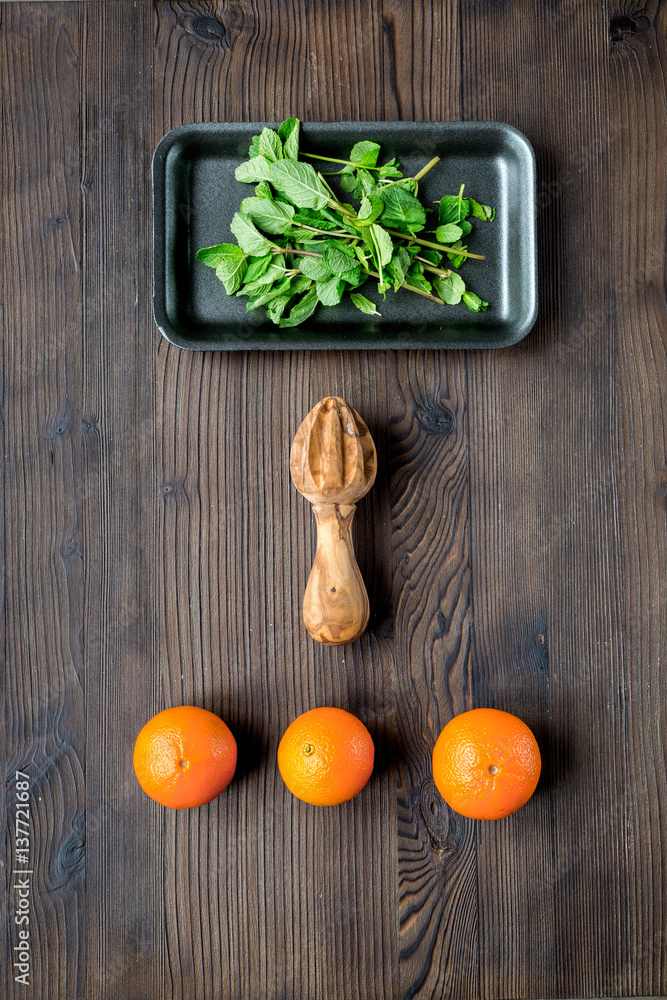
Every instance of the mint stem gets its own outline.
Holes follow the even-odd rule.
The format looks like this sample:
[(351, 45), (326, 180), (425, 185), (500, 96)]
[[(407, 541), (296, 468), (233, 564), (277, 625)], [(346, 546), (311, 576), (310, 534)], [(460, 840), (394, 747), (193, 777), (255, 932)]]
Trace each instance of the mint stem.
[(414, 174), (413, 180), (418, 182), (426, 173), (440, 161), (440, 157), (436, 156), (430, 161), (415, 175)]
[(353, 211), (351, 211), (333, 199), (330, 199), (328, 203), (329, 207), (335, 210), (340, 212), (351, 219), (356, 221), (357, 217)]
[[(445, 301), (423, 290), (410, 285), (405, 282), (403, 282), (400, 287), (425, 297), (441, 305), (445, 305)], [(380, 275), (376, 272), (369, 269), (365, 269), (369, 275), (379, 279)]]
[(452, 270), (439, 268), (431, 264), (427, 259), (418, 255), (414, 258), (423, 264), (424, 269), (443, 277), (450, 277), (452, 273)]
[(414, 236), (409, 236), (403, 233), (397, 231), (387, 230), (390, 235), (400, 238), (409, 242), (413, 242), (434, 249), (451, 253), (457, 256), (462, 256), (482, 260), (486, 258), (482, 255), (471, 253), (461, 248), (455, 248), (428, 241), (423, 240)]
[(323, 175), (319, 171), (317, 175), (322, 183), (327, 189), (331, 196), (330, 200), (327, 202), (328, 206), (355, 220), (357, 219), (356, 214), (339, 203), (336, 199), (335, 193), (329, 185), (324, 179)]
[(352, 166), (356, 168), (360, 167), (366, 170), (380, 170), (381, 168), (376, 166), (372, 167), (362, 165), (364, 164), (342, 159), (333, 158), (309, 153), (302, 152), (301, 155), (312, 158), (328, 162)]
[(371, 241), (375, 249), (376, 254), (376, 258), (379, 270), (379, 278), (380, 284), (384, 284), (384, 279), (382, 269), (381, 254), (377, 239), (371, 226), (370, 233)]
[(285, 248), (272, 248), (271, 253), (288, 253), (322, 258), (323, 254), (318, 253), (299, 249)]
[(298, 223), (299, 227), (312, 232), (330, 237), (336, 237), (347, 238), (355, 240), (361, 239), (361, 237), (354, 237), (351, 233), (342, 230), (338, 231), (330, 231), (321, 229), (302, 223)]

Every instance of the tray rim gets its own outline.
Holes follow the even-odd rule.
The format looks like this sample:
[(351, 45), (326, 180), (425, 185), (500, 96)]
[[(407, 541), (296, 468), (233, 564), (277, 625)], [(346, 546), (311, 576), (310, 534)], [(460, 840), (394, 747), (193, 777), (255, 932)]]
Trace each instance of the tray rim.
[[(230, 344), (195, 343), (185, 338), (173, 325), (167, 313), (166, 296), (166, 211), (156, 212), (156, 205), (165, 205), (166, 171), (169, 152), (182, 137), (203, 132), (230, 131), (240, 128), (249, 132), (265, 127), (276, 128), (280, 122), (228, 121), (183, 123), (168, 131), (156, 144), (151, 163), (153, 225), (152, 230), (153, 289), (152, 302), (154, 321), (161, 334), (170, 344), (184, 350), (195, 351), (332, 350), (330, 343), (293, 343), (287, 334), (278, 342), (260, 346), (241, 342)], [(535, 152), (527, 136), (515, 126), (499, 120), (461, 121), (396, 121), (384, 120), (362, 121), (302, 121), (301, 125), (307, 129), (310, 125), (337, 128), (348, 127), (363, 128), (389, 124), (401, 131), (423, 126), (452, 129), (498, 130), (512, 134), (527, 154), (530, 168), (530, 193), (526, 199), (527, 211), (526, 227), (530, 242), (528, 249), (530, 261), (530, 303), (525, 315), (508, 338), (497, 344), (478, 344), (468, 341), (446, 341), (439, 335), (430, 339), (423, 335), (408, 347), (394, 343), (389, 336), (384, 340), (376, 335), (371, 342), (360, 336), (359, 342), (340, 344), (337, 349), (367, 351), (425, 349), (450, 350), (501, 350), (514, 346), (527, 336), (535, 324), (538, 313), (537, 258), (536, 166)]]

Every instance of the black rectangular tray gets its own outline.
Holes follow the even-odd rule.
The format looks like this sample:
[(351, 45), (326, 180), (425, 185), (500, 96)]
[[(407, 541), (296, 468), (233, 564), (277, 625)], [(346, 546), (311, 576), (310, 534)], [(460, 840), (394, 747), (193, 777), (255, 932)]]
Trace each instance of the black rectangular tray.
[(369, 283), (362, 291), (379, 306), (380, 318), (362, 315), (349, 299), (332, 308), (320, 307), (302, 327), (280, 329), (267, 319), (264, 308), (246, 312), (247, 298), (228, 296), (213, 270), (196, 260), (197, 249), (223, 242), (236, 242), (228, 226), (242, 199), (252, 193), (252, 187), (235, 181), (234, 168), (246, 158), (251, 140), (267, 123), (201, 123), (181, 126), (167, 133), (157, 145), (153, 159), (154, 253), (154, 314), (157, 327), (173, 345), (192, 350), (486, 348), (508, 347), (525, 337), (534, 323), (537, 310), (535, 191), (535, 160), (531, 144), (516, 128), (499, 122), (346, 122), (302, 124), (302, 149), (346, 159), (353, 144), (362, 138), (382, 144), (381, 161), (396, 155), (408, 177), (436, 155), (442, 159), (420, 182), (420, 198), (427, 206), (445, 194), (455, 194), (465, 182), (465, 195), (497, 209), (493, 223), (477, 222), (465, 243), (471, 251), (486, 255), (485, 261), (466, 261), (460, 271), (468, 287), (490, 303), (487, 313), (473, 313), (464, 306), (442, 306), (409, 292), (387, 293), (385, 301)]

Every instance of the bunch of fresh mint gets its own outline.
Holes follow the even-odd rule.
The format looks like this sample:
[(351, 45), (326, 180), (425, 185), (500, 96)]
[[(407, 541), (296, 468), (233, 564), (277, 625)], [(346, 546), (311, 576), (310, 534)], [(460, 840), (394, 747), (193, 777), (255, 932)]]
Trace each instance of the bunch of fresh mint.
[[(196, 258), (214, 269), (229, 295), (248, 295), (247, 311), (264, 306), (270, 319), (281, 327), (293, 327), (307, 320), (319, 304), (334, 307), (348, 291), (355, 306), (368, 315), (379, 315), (375, 304), (357, 290), (372, 277), (381, 295), (404, 288), (441, 305), (463, 303), (473, 311), (487, 310), (488, 303), (467, 288), (457, 271), (467, 258), (484, 259), (468, 251), (462, 241), (473, 229), (469, 217), (492, 222), (496, 211), (463, 195), (463, 184), (458, 195), (446, 195), (438, 202), (438, 225), (423, 239), (428, 213), (417, 197), (419, 181), (439, 160), (436, 156), (413, 177), (404, 177), (395, 159), (378, 166), (380, 145), (365, 139), (354, 144), (348, 160), (303, 153), (306, 158), (342, 166), (335, 172), (341, 191), (352, 195), (359, 207), (341, 199), (311, 164), (299, 159), (299, 119), (289, 118), (276, 131), (266, 128), (252, 139), (248, 159), (236, 168), (237, 181), (256, 184), (254, 196), (243, 199), (230, 227), (239, 244), (225, 243), (199, 250)], [(445, 255), (452, 266), (442, 267)]]

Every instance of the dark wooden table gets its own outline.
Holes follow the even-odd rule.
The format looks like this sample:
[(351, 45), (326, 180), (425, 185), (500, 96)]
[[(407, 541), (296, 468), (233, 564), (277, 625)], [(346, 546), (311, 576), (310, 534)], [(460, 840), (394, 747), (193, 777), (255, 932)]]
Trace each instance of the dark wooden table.
[[(667, 4), (654, 0), (250, 0), (195, 2), (0, 3), (2, 107), (2, 348), (4, 720), (3, 887), (4, 997), (48, 998), (292, 1000), (371, 998), (537, 998), (656, 995), (667, 992), (665, 869), (667, 847), (664, 662), (667, 624), (666, 439), (667, 363), (664, 282)], [(524, 130), (538, 154), (540, 316), (528, 340), (503, 352), (184, 353), (161, 340), (151, 314), (151, 154), (161, 135), (185, 121), (278, 120), (292, 113), (306, 120), (500, 119)], [(331, 392), (345, 397), (366, 417), (379, 447), (378, 485), (358, 509), (358, 547), (372, 602), (371, 625), (361, 641), (339, 650), (314, 645), (301, 626), (300, 602), (312, 553), (313, 514), (289, 483), (287, 447), (312, 403)], [(511, 710), (532, 725), (544, 754), (544, 775), (531, 804), (505, 822), (466, 821), (445, 808), (430, 777), (430, 751), (450, 716), (482, 704)], [(141, 725), (159, 709), (185, 702), (220, 712), (239, 738), (239, 773), (226, 793), (200, 811), (168, 812), (144, 796), (132, 775), (132, 744)], [(378, 768), (365, 792), (341, 808), (317, 810), (291, 797), (274, 763), (279, 736), (294, 715), (322, 703), (346, 707), (365, 719), (377, 743)], [(16, 880), (17, 769), (30, 785), (30, 987), (13, 980), (19, 898)]]

